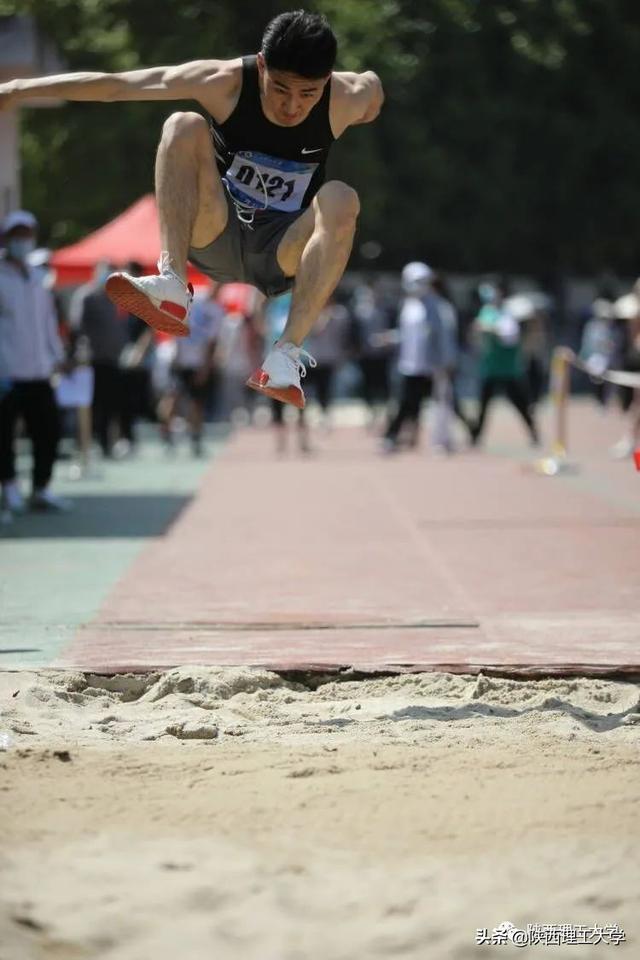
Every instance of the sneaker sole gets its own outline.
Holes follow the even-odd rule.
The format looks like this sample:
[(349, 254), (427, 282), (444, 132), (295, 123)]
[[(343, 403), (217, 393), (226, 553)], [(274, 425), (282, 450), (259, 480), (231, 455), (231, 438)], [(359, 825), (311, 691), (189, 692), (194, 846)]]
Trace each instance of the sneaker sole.
[(293, 386), (277, 388), (264, 385), (260, 380), (265, 376), (262, 370), (258, 369), (252, 375), (246, 382), (246, 386), (264, 395), (277, 400), (283, 403), (291, 405), (299, 409), (304, 409), (305, 405), (305, 399), (303, 391), (298, 387)]
[(149, 298), (140, 291), (128, 280), (122, 276), (115, 275), (108, 278), (105, 289), (111, 301), (123, 310), (141, 319), (156, 331), (179, 337), (183, 337), (189, 335), (189, 328), (186, 324), (155, 307)]

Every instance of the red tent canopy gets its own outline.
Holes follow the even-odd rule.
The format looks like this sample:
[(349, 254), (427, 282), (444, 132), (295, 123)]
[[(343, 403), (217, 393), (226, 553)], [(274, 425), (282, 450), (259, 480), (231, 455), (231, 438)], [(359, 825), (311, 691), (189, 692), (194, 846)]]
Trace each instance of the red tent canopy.
[[(138, 261), (144, 268), (145, 272), (155, 272), (160, 250), (159, 222), (155, 198), (152, 194), (146, 194), (121, 214), (77, 243), (60, 249), (53, 254), (51, 262), (57, 273), (57, 286), (63, 286), (85, 283), (90, 279), (97, 262), (107, 261), (123, 268), (129, 261)], [(193, 284), (206, 284), (207, 278), (190, 266), (189, 278)]]

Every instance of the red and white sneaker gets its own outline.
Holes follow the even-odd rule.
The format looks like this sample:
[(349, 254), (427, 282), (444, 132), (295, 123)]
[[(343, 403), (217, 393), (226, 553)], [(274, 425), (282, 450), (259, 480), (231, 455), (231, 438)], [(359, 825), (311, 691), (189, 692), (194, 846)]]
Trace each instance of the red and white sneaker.
[(299, 381), (306, 376), (307, 371), (302, 359), (303, 356), (311, 368), (317, 365), (315, 359), (300, 347), (290, 342), (276, 343), (263, 362), (262, 366), (257, 369), (246, 382), (247, 386), (265, 395), (301, 409), (305, 407), (305, 398)]
[(162, 252), (158, 265), (159, 274), (140, 277), (134, 277), (126, 273), (120, 272), (110, 275), (106, 283), (106, 292), (110, 299), (121, 309), (138, 317), (148, 324), (155, 330), (179, 337), (189, 335), (188, 316), (193, 296), (193, 288), (191, 284), (185, 284), (179, 276), (172, 270), (167, 252)]

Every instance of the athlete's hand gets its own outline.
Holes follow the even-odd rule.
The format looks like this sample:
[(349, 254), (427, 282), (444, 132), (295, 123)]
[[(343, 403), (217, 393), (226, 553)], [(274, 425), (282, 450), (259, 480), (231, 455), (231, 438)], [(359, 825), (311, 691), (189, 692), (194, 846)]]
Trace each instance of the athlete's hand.
[(8, 109), (15, 105), (16, 97), (13, 82), (0, 84), (0, 111)]

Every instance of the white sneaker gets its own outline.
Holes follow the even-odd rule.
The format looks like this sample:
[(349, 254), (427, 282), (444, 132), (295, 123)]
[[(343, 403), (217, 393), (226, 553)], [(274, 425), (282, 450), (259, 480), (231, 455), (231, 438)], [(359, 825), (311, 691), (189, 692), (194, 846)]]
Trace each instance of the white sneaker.
[(110, 299), (123, 310), (140, 318), (156, 330), (176, 336), (187, 336), (189, 332), (188, 316), (193, 297), (193, 288), (191, 284), (185, 284), (179, 276), (173, 271), (168, 253), (163, 251), (158, 262), (159, 274), (140, 277), (134, 277), (122, 272), (112, 274), (107, 280), (105, 289)]
[(12, 480), (4, 483), (2, 486), (2, 506), (13, 514), (25, 512), (25, 503), (16, 481)]
[(307, 371), (302, 359), (304, 357), (311, 368), (317, 366), (315, 359), (300, 347), (290, 342), (276, 343), (263, 362), (262, 366), (257, 369), (246, 382), (247, 386), (263, 394), (301, 409), (305, 407), (305, 398), (299, 381), (306, 376)]
[(634, 451), (634, 443), (628, 438), (623, 438), (610, 448), (609, 453), (610, 458), (617, 460), (627, 459), (627, 458), (631, 457)]
[(48, 488), (33, 492), (30, 501), (31, 510), (47, 512), (67, 512), (71, 510), (72, 506), (71, 502), (50, 492)]

